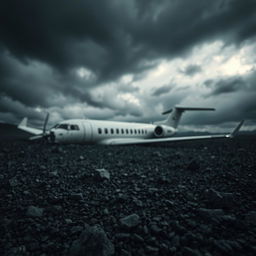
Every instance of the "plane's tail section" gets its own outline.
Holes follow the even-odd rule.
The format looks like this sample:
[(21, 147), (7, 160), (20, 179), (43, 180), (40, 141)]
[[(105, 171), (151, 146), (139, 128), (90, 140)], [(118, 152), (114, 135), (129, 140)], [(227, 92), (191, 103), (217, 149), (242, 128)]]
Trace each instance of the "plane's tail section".
[(183, 112), (186, 111), (213, 111), (216, 109), (212, 108), (192, 107), (191, 107), (176, 106), (171, 109), (162, 113), (163, 115), (168, 114), (169, 114), (166, 120), (161, 123), (168, 126), (170, 126), (176, 129), (178, 125), (181, 118)]

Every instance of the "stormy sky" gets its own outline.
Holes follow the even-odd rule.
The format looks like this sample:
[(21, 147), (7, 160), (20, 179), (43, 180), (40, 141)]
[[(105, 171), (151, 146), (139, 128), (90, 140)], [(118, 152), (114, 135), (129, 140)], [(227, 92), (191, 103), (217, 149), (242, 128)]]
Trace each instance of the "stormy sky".
[(180, 0), (46, 0), (5, 0), (0, 2), (0, 122), (17, 123), (26, 115), (32, 124), (41, 127), (46, 111), (50, 112), (50, 125), (64, 119), (83, 118), (149, 122), (163, 119), (160, 113), (175, 105), (212, 107), (216, 107), (217, 111), (209, 113), (187, 113), (182, 120), (182, 129), (230, 129), (238, 120), (247, 119), (245, 129), (251, 130), (256, 128), (256, 0), (198, 0), (192, 1)]

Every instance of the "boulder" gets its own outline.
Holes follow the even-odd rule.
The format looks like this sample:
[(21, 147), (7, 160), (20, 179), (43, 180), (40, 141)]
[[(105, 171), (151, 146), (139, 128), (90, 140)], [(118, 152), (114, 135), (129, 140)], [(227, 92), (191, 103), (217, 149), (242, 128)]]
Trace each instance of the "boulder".
[(104, 169), (98, 169), (94, 170), (96, 171), (95, 177), (100, 180), (110, 180), (110, 174), (108, 170)]
[(136, 214), (133, 214), (129, 215), (125, 217), (120, 219), (121, 224), (126, 227), (129, 228), (131, 228), (137, 226), (140, 222), (140, 217)]
[(29, 206), (26, 213), (26, 216), (31, 217), (41, 217), (43, 216), (43, 212), (44, 210), (45, 209), (41, 208), (34, 206)]
[(71, 246), (69, 255), (72, 256), (104, 256), (108, 256), (113, 255), (115, 251), (114, 246), (110, 240), (108, 238), (105, 232), (101, 227), (97, 225), (93, 226), (85, 225), (84, 229), (80, 235), (79, 239), (74, 241)]

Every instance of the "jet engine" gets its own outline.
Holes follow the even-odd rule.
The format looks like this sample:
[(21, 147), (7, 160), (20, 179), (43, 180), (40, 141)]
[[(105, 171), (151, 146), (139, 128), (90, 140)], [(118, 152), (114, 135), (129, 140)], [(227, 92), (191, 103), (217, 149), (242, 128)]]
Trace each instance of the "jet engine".
[(155, 127), (154, 132), (154, 136), (159, 138), (160, 137), (164, 137), (167, 132), (167, 129), (163, 126), (158, 125), (158, 126)]

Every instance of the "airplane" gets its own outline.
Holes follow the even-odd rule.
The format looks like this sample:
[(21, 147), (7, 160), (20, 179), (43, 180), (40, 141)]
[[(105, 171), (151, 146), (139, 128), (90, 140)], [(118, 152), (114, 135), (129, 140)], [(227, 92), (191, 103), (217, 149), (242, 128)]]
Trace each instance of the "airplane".
[(191, 107), (175, 106), (173, 108), (162, 113), (164, 115), (169, 114), (166, 120), (150, 124), (144, 123), (136, 123), (101, 120), (81, 119), (72, 119), (63, 121), (58, 123), (47, 132), (46, 128), (49, 117), (49, 112), (47, 115), (44, 122), (43, 129), (38, 129), (27, 126), (27, 118), (24, 118), (18, 126), (18, 128), (27, 132), (33, 135), (29, 140), (35, 140), (43, 138), (50, 142), (58, 144), (66, 144), (70, 143), (75, 144), (90, 144), (113, 145), (151, 144), (156, 143), (201, 140), (207, 139), (232, 138), (237, 134), (244, 122), (244, 120), (240, 122), (234, 130), (229, 134), (208, 135), (198, 136), (173, 137), (176, 132), (182, 115), (184, 111), (214, 111), (214, 108)]

